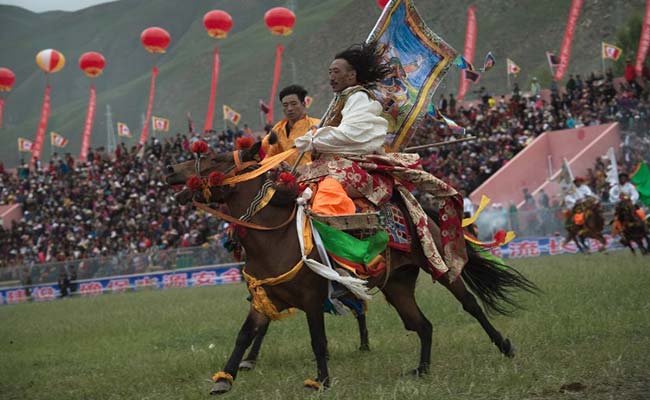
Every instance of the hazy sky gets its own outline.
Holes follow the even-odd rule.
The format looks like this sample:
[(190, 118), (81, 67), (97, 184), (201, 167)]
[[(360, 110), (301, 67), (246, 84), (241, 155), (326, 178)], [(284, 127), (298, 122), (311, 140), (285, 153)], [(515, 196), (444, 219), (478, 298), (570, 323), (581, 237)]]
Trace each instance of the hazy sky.
[(94, 5), (108, 2), (116, 0), (0, 0), (0, 4), (13, 5), (22, 7), (35, 12), (41, 12), (55, 10), (74, 11)]

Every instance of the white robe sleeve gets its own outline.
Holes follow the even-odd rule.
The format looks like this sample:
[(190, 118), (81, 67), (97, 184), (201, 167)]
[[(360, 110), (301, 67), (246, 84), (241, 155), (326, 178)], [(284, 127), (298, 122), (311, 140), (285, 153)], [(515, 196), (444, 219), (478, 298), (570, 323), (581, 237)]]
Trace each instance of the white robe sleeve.
[(380, 116), (382, 108), (379, 102), (370, 99), (365, 92), (358, 92), (351, 95), (347, 100), (342, 112), (342, 121), (338, 127), (321, 127), (313, 134), (312, 143), (314, 150), (323, 153), (339, 153), (360, 155), (373, 153), (381, 150), (384, 143), (388, 126), (387, 120)]

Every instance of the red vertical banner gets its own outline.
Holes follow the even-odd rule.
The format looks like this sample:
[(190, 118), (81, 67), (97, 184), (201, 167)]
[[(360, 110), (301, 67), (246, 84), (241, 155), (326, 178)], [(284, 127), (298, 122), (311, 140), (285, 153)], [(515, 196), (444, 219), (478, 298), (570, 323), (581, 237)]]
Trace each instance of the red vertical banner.
[(33, 144), (32, 151), (32, 157), (30, 163), (33, 166), (37, 158), (40, 159), (42, 150), (49, 117), (50, 111), (50, 94), (51, 86), (47, 85), (45, 90), (43, 102), (39, 124), (35, 140)]
[(0, 98), (0, 128), (2, 128), (3, 115), (4, 103), (4, 99), (2, 98)]
[(278, 43), (276, 51), (276, 55), (274, 71), (274, 75), (269, 102), (269, 111), (267, 115), (267, 123), (271, 125), (274, 121), (274, 106), (277, 88), (279, 81), (281, 70), (281, 60), (283, 51), (283, 47), (281, 43)]
[(91, 85), (90, 90), (90, 95), (84, 127), (82, 137), (82, 141), (80, 153), (79, 157), (81, 162), (85, 162), (87, 158), (92, 130), (95, 112), (96, 110), (96, 94), (94, 85)]
[(572, 2), (568, 20), (564, 36), (560, 53), (560, 58), (558, 67), (556, 71), (554, 79), (557, 81), (561, 80), (566, 71), (568, 66), (572, 43), (573, 38), (583, 1), (584, 0), (572, 0)]
[[(466, 29), (466, 34), (464, 52), (464, 57), (469, 63), (473, 63), (475, 48), (477, 29), (477, 24), (475, 12), (475, 9), (472, 5), (468, 10), (468, 17)], [(467, 92), (469, 86), (469, 82), (465, 77), (465, 70), (461, 70), (461, 76), (459, 84), (458, 100), (462, 100)]]
[(153, 105), (155, 94), (155, 85), (156, 77), (158, 73), (158, 69), (153, 66), (152, 71), (150, 87), (150, 91), (148, 103), (144, 125), (142, 129), (140, 137), (139, 144), (144, 147), (146, 143), (148, 133), (148, 129), (151, 119)]
[(218, 49), (215, 46), (213, 54), (213, 60), (212, 77), (209, 102), (208, 109), (206, 116), (204, 127), (204, 133), (208, 131), (213, 129), (213, 120), (215, 103), (216, 91), (217, 87), (218, 77), (220, 66), (220, 62)]
[(646, 5), (641, 35), (638, 48), (635, 69), (638, 76), (642, 75), (642, 68), (650, 46), (650, 0), (646, 0)]

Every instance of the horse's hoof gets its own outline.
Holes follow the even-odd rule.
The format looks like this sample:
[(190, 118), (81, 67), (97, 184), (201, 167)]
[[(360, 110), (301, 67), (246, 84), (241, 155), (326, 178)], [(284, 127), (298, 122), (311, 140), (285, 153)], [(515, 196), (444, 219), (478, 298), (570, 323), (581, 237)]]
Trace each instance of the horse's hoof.
[(505, 339), (502, 343), (500, 347), (500, 350), (503, 355), (509, 358), (514, 358), (515, 354), (516, 353), (515, 348), (512, 344), (509, 339)]
[(419, 367), (409, 371), (408, 372), (403, 374), (403, 376), (412, 377), (414, 377), (418, 378), (428, 374), (428, 367), (425, 367), (421, 366)]
[(327, 378), (324, 383), (319, 382), (318, 380), (306, 379), (303, 384), (305, 388), (315, 391), (325, 390), (329, 388), (329, 378)]
[(224, 394), (228, 392), (232, 389), (232, 383), (226, 379), (221, 379), (216, 382), (215, 382), (210, 391), (210, 395), (219, 395)]
[(250, 371), (254, 369), (256, 365), (256, 361), (252, 360), (243, 360), (239, 365), (239, 370), (244, 371)]
[(370, 348), (368, 344), (361, 344), (359, 348), (359, 350), (363, 352), (367, 352), (370, 351)]

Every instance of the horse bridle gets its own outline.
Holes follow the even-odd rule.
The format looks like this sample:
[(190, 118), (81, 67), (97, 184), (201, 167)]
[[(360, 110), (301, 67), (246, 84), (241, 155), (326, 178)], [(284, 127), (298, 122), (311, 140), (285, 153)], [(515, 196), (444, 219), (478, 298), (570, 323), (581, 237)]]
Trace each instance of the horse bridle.
[[(198, 208), (212, 215), (231, 223), (247, 228), (265, 231), (281, 229), (289, 224), (295, 217), (297, 209), (297, 205), (295, 205), (289, 218), (281, 224), (273, 227), (267, 227), (247, 221), (268, 204), (268, 202), (257, 209), (249, 207), (246, 213), (241, 217), (237, 218), (214, 209), (204, 204), (194, 201), (194, 205)], [(234, 164), (223, 173), (225, 178), (233, 177), (251, 168), (259, 168), (259, 163), (254, 160), (242, 162), (240, 155), (241, 150), (234, 150), (233, 157)], [(227, 186), (219, 186), (218, 189), (223, 194), (217, 197), (217, 202), (224, 202), (234, 191), (232, 184)], [(264, 192), (268, 189), (268, 185), (263, 183), (261, 188), (254, 199), (262, 199), (264, 196)], [(195, 165), (198, 174), (200, 177), (200, 158), (197, 158)], [(265, 176), (265, 181), (268, 181), (268, 176)]]

